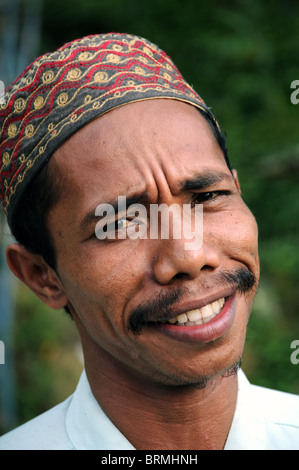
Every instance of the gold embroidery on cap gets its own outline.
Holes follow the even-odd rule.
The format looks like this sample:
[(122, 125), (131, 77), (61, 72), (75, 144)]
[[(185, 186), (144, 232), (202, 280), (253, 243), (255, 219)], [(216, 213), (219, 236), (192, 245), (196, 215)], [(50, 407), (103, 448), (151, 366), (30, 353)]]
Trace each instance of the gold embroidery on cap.
[(64, 92), (65, 93), (62, 93), (58, 96), (57, 101), (58, 106), (63, 106), (67, 103), (68, 99), (68, 94)]
[(84, 61), (90, 59), (92, 56), (92, 54), (86, 51), (81, 53), (80, 53), (78, 57), (79, 60)]
[(128, 41), (128, 43), (131, 47), (134, 46), (135, 46), (135, 41), (136, 43), (135, 38), (131, 39), (133, 40)]
[(109, 62), (116, 63), (120, 62), (121, 58), (117, 55), (113, 54), (108, 54), (106, 57), (107, 61)]
[(25, 106), (25, 100), (23, 98), (19, 98), (15, 101), (14, 106), (14, 110), (17, 112), (22, 112), (24, 110)]
[(25, 129), (25, 136), (28, 138), (32, 137), (34, 133), (34, 126), (31, 124), (29, 124)]
[(16, 124), (12, 123), (14, 124), (10, 124), (8, 128), (8, 136), (11, 138), (15, 137), (17, 133), (17, 128)]
[(101, 103), (97, 102), (94, 102), (92, 105), (92, 109), (99, 109), (101, 107)]
[(33, 82), (33, 78), (29, 77), (27, 78), (25, 83), (27, 84), (25, 85), (29, 85)]
[(67, 78), (72, 81), (78, 80), (80, 78), (81, 74), (81, 70), (79, 68), (75, 68), (75, 69), (70, 70), (67, 75)]
[(145, 75), (145, 71), (140, 67), (136, 66), (138, 67), (135, 67), (135, 73), (139, 74), (140, 75)]
[(143, 52), (151, 57), (153, 56), (153, 52), (147, 47), (144, 47), (143, 50)]
[(43, 83), (51, 83), (53, 81), (54, 77), (54, 72), (51, 70), (49, 70), (44, 72), (42, 77)]
[(42, 108), (44, 103), (44, 98), (41, 96), (39, 96), (35, 99), (34, 104), (34, 108), (37, 109), (37, 110)]
[(171, 76), (169, 74), (165, 73), (164, 72), (163, 76), (167, 81), (171, 81)]
[(109, 78), (107, 73), (105, 72), (97, 72), (94, 76), (94, 80), (99, 83), (103, 83), (107, 81), (108, 79)]
[(113, 45), (112, 49), (119, 52), (120, 51), (122, 51), (122, 46), (118, 44), (114, 44), (116, 45)]
[(7, 166), (10, 162), (10, 156), (8, 152), (4, 152), (3, 154), (2, 161), (4, 166)]

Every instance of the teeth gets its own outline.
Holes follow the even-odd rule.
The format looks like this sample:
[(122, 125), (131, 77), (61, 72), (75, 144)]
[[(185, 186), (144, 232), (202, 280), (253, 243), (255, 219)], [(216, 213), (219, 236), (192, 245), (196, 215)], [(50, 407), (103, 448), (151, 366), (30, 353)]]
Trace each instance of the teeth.
[(187, 322), (188, 320), (188, 318), (186, 314), (184, 313), (185, 314), (181, 314), (176, 317), (176, 319), (179, 324), (183, 324)]
[(206, 323), (219, 314), (225, 303), (225, 298), (220, 298), (220, 299), (199, 309), (191, 310), (185, 313), (181, 314), (176, 317), (172, 319), (168, 320), (168, 323), (175, 324), (179, 324), (180, 326), (184, 325), (185, 326), (189, 326)]

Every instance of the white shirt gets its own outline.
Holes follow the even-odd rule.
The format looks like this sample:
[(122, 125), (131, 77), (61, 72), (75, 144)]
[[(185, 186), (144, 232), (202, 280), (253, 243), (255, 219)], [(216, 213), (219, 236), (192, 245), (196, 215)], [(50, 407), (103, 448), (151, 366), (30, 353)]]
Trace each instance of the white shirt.
[[(134, 450), (134, 448), (126, 438), (114, 425), (103, 411), (95, 399), (92, 393), (84, 371), (83, 372), (75, 392), (62, 403), (14, 430), (0, 437), (0, 450)], [(250, 384), (242, 371), (237, 374), (239, 386), (236, 410), (226, 443), (225, 450), (299, 450), (299, 396), (263, 388)]]

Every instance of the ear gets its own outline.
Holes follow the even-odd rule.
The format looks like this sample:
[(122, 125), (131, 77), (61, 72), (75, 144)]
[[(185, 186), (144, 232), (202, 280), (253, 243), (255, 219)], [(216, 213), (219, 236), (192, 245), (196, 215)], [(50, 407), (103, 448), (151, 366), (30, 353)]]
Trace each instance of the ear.
[(234, 169), (233, 168), (232, 172), (235, 182), (237, 189), (240, 195), (241, 195), (241, 190), (239, 182), (238, 177), (237, 171)]
[(8, 266), (18, 279), (19, 279), (29, 287), (45, 304), (54, 309), (60, 309), (67, 305), (68, 301), (58, 277), (54, 270), (45, 262), (42, 256), (27, 251), (22, 245), (16, 244), (10, 244), (6, 250), (6, 255)]

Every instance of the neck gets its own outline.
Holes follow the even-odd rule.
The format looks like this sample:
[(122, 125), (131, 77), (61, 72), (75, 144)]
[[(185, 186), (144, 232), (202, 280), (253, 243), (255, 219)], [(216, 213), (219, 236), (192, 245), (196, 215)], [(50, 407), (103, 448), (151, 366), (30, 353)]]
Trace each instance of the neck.
[(87, 376), (93, 393), (97, 401), (110, 419), (137, 450), (196, 450), (223, 449), (231, 424), (235, 410), (237, 395), (237, 375), (213, 378), (202, 390), (193, 385), (171, 387), (158, 384), (139, 378), (106, 357), (101, 359), (98, 354), (96, 362), (85, 355), (86, 369)]

